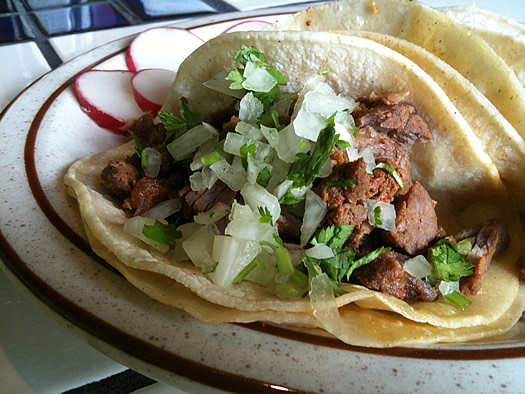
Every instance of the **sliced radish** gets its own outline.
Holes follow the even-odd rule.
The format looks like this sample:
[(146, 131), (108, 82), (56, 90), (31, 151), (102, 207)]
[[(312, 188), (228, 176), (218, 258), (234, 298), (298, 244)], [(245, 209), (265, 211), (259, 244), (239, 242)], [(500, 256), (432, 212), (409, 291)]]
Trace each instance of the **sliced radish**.
[(83, 111), (96, 123), (102, 127), (119, 134), (126, 134), (132, 123), (144, 113), (139, 107), (133, 98), (133, 92), (131, 83), (131, 79), (136, 73), (128, 71), (115, 71), (92, 70), (79, 74), (75, 80), (75, 94)]
[(130, 71), (138, 71), (151, 68), (158, 68), (177, 71), (182, 61), (197, 48), (203, 44), (203, 40), (188, 30), (174, 27), (160, 27), (147, 30), (137, 35), (132, 42), (126, 54), (126, 63)]
[(260, 20), (250, 20), (248, 21), (244, 21), (233, 25), (226, 29), (223, 33), (227, 33), (239, 31), (258, 31), (262, 30), (266, 27), (272, 23)]
[(145, 69), (136, 73), (131, 79), (131, 83), (133, 90), (133, 94), (138, 105), (144, 112), (151, 112), (155, 117), (161, 108), (167, 97), (170, 88), (176, 76), (176, 72), (170, 70), (158, 69)]

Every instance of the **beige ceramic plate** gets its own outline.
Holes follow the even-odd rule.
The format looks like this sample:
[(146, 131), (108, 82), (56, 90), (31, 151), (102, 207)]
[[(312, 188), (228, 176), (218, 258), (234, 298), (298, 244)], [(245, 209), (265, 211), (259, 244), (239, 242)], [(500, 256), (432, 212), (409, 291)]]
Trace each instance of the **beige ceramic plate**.
[[(450, 390), (487, 391), (525, 387), (525, 335), (516, 331), (504, 343), (418, 349), (400, 348), (382, 350), (351, 347), (334, 340), (303, 332), (260, 324), (204, 324), (178, 310), (164, 306), (141, 293), (93, 253), (86, 242), (75, 201), (68, 197), (62, 181), (65, 169), (76, 159), (108, 149), (122, 143), (123, 139), (99, 128), (81, 111), (73, 95), (72, 85), (75, 75), (89, 68), (125, 69), (124, 52), (132, 38), (126, 38), (105, 45), (74, 59), (46, 75), (23, 92), (0, 116), (0, 163), (3, 179), (0, 189), (2, 212), (0, 247), (7, 267), (15, 277), (90, 343), (121, 363), (164, 382), (181, 385), (188, 390), (202, 391), (202, 383), (215, 389), (244, 392), (281, 390), (326, 392), (371, 391), (425, 391), (442, 392)], [(279, 14), (234, 14), (198, 19), (179, 25), (207, 40), (244, 20), (275, 21)], [(280, 9), (281, 14), (294, 9)]]

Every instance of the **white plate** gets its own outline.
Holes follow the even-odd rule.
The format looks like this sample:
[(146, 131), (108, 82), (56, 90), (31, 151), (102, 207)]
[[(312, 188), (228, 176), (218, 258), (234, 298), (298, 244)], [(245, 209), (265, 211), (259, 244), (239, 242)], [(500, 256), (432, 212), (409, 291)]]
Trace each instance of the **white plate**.
[[(23, 92), (0, 116), (0, 158), (3, 178), (0, 191), (2, 198), (2, 229), (0, 245), (8, 269), (33, 293), (76, 329), (91, 344), (121, 363), (161, 381), (201, 392), (203, 383), (219, 390), (251, 391), (292, 390), (323, 392), (369, 391), (492, 391), (525, 388), (525, 345), (523, 334), (518, 332), (507, 343), (421, 348), (370, 349), (349, 346), (334, 340), (260, 324), (203, 324), (183, 312), (163, 305), (147, 297), (91, 252), (81, 225), (76, 202), (68, 197), (62, 179), (66, 168), (76, 159), (102, 151), (120, 144), (123, 139), (97, 127), (80, 109), (73, 95), (72, 83), (76, 74), (90, 68), (124, 68), (124, 51), (132, 39), (126, 38), (105, 45), (76, 58), (43, 77)], [(208, 40), (246, 17), (272, 21), (278, 16), (259, 13), (197, 19), (180, 25)]]

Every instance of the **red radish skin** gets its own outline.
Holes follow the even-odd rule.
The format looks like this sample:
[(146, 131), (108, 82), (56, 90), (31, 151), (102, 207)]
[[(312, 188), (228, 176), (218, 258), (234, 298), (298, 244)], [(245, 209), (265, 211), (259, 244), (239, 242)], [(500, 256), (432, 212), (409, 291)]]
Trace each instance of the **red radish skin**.
[(170, 70), (158, 69), (145, 69), (136, 73), (131, 79), (131, 83), (135, 100), (139, 107), (145, 112), (151, 112), (155, 117), (161, 108), (167, 97), (170, 88), (176, 76), (176, 72)]
[(249, 20), (247, 21), (240, 22), (231, 26), (225, 30), (222, 34), (227, 33), (239, 31), (258, 31), (263, 29), (272, 23), (260, 20)]
[(128, 131), (137, 119), (145, 113), (143, 112), (133, 99), (133, 92), (131, 84), (131, 78), (136, 74), (129, 71), (113, 70), (109, 71), (99, 70), (92, 70), (81, 73), (75, 79), (74, 91), (78, 101), (83, 111), (99, 126), (118, 134), (127, 135)]
[[(177, 71), (182, 61), (196, 49), (205, 42), (193, 33), (185, 29), (173, 27), (160, 27), (146, 30), (135, 37), (129, 47), (126, 53), (126, 62), (127, 66), (130, 71), (139, 71), (144, 69), (157, 68)], [(177, 56), (169, 56), (170, 52)]]

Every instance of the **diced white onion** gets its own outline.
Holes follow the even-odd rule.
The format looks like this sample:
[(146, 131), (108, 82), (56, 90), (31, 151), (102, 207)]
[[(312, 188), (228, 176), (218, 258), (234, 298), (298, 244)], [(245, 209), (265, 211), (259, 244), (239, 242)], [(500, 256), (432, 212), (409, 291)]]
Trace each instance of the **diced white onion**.
[(439, 285), (439, 289), (442, 295), (444, 296), (454, 292), (455, 291), (459, 293), (460, 293), (459, 281), (449, 282), (445, 281), (441, 281)]
[(291, 180), (285, 180), (277, 186), (275, 188), (273, 193), (277, 198), (278, 200), (285, 195), (289, 188), (293, 185), (293, 181)]
[(296, 135), (294, 128), (293, 123), (290, 123), (279, 132), (279, 144), (274, 148), (277, 152), (279, 158), (283, 161), (289, 163), (294, 163), (297, 159), (297, 153), (303, 152), (304, 153), (308, 152), (311, 148), (311, 143), (307, 140), (300, 137)]
[(337, 337), (341, 337), (342, 329), (342, 325), (337, 305), (330, 280), (326, 273), (323, 273), (312, 278), (310, 285), (311, 289), (309, 295), (313, 313), (318, 323), (326, 330)]
[(246, 204), (256, 213), (260, 207), (268, 209), (272, 217), (272, 223), (275, 224), (279, 217), (281, 213), (281, 209), (278, 198), (269, 192), (263, 187), (257, 184), (246, 184), (241, 190), (240, 192)]
[[(364, 205), (368, 212), (368, 219), (370, 224), (376, 227), (381, 228), (388, 231), (396, 231), (396, 214), (395, 207), (391, 204), (371, 199), (364, 200)], [(380, 218), (381, 223), (376, 223), (375, 218), (374, 211), (378, 206), (380, 210)]]
[(266, 188), (275, 195), (278, 196), (275, 192), (276, 187), (282, 182), (283, 182), (287, 175), (289, 171), (291, 164), (285, 162), (281, 160), (277, 157), (275, 157), (272, 162), (272, 168), (271, 175), (270, 179)]
[(245, 240), (228, 236), (216, 235), (213, 244), (212, 257), (217, 263), (215, 270), (210, 275), (211, 279), (220, 286), (225, 287), (229, 286), (237, 276), (261, 251), (261, 247), (259, 243), (255, 241)]
[(204, 226), (198, 224), (194, 222), (190, 222), (182, 225), (176, 229), (182, 233), (182, 238), (178, 239), (173, 250), (173, 259), (176, 261), (183, 261), (190, 260), (189, 256), (188, 256), (183, 247), (183, 242), (187, 239), (194, 233), (198, 230)]
[(260, 129), (247, 122), (241, 121), (236, 125), (235, 130), (238, 133), (246, 137), (257, 140), (261, 140), (263, 138), (263, 134), (262, 134)]
[(355, 102), (342, 96), (336, 96), (335, 93), (327, 93), (316, 91), (311, 91), (306, 93), (301, 110), (303, 110), (312, 113), (316, 113), (326, 119), (328, 118), (338, 111), (342, 111), (347, 110), (352, 111), (355, 106)]
[(241, 100), (239, 106), (240, 104), (239, 111), (239, 118), (243, 121), (255, 121), (261, 116), (264, 111), (264, 106), (262, 102), (254, 96), (252, 92), (248, 92)]
[(218, 221), (229, 214), (231, 208), (222, 202), (218, 202), (213, 208), (206, 212), (201, 212), (194, 216), (194, 222), (203, 225), (210, 224), (214, 223)]
[(367, 166), (366, 170), (368, 174), (372, 174), (373, 170), (376, 168), (376, 164), (372, 148), (368, 147), (364, 149), (359, 153), (360, 158), (361, 156), (365, 162)]
[(124, 231), (130, 234), (163, 253), (166, 253), (169, 249), (169, 245), (163, 244), (160, 243), (147, 237), (143, 234), (143, 230), (145, 225), (149, 226), (153, 226), (157, 219), (150, 218), (141, 216), (137, 216), (132, 218), (127, 219), (124, 225)]
[(265, 68), (257, 66), (254, 62), (248, 62), (246, 63), (243, 75), (246, 79), (242, 84), (245, 89), (254, 91), (259, 92), (269, 92), (273, 87), (277, 85), (277, 81)]
[(309, 190), (311, 189), (312, 185), (312, 184), (309, 185), (290, 189), (290, 193), (295, 196), (295, 197), (300, 198), (304, 197)]
[(304, 254), (317, 259), (324, 259), (329, 258), (334, 256), (333, 250), (330, 247), (323, 243), (319, 243), (313, 247), (305, 250)]
[(233, 82), (225, 79), (228, 73), (229, 72), (220, 72), (212, 79), (203, 83), (203, 85), (211, 89), (239, 99), (243, 97), (246, 92), (244, 89), (230, 89), (229, 87), (231, 84)]
[(306, 194), (305, 207), (305, 211), (301, 227), (300, 245), (302, 246), (306, 245), (313, 235), (326, 214), (327, 210), (327, 204), (313, 191), (309, 190)]
[(331, 174), (332, 170), (332, 166), (330, 158), (328, 158), (323, 165), (320, 170), (318, 176), (318, 178), (325, 178), (329, 176)]
[(212, 126), (203, 122), (203, 123), (192, 128), (169, 144), (167, 145), (167, 149), (172, 156), (176, 161), (180, 161), (189, 157), (197, 150), (197, 148), (209, 140), (216, 137), (218, 135), (218, 131)]
[(405, 261), (403, 268), (408, 273), (416, 278), (420, 279), (424, 278), (428, 276), (432, 273), (432, 266), (430, 262), (422, 255), (418, 255), (414, 257)]
[(305, 110), (300, 110), (297, 116), (293, 122), (293, 125), (296, 135), (300, 137), (305, 138), (311, 141), (317, 141), (320, 131), (326, 127), (326, 119), (317, 113), (309, 112)]
[(224, 182), (231, 190), (235, 191), (239, 191), (247, 181), (247, 176), (246, 172), (242, 166), (242, 162), (240, 161), (240, 157), (235, 157), (237, 160), (234, 159), (231, 165), (225, 160), (221, 160), (210, 165), (211, 170), (216, 174), (218, 178)]
[(275, 148), (279, 143), (279, 133), (276, 128), (270, 128), (263, 125), (260, 125), (260, 130), (262, 134), (272, 148)]
[(189, 177), (190, 185), (192, 191), (198, 192), (206, 190), (206, 186), (204, 182), (202, 174), (200, 171), (196, 171)]
[(277, 268), (276, 263), (272, 254), (264, 250), (262, 250), (257, 257), (260, 262), (245, 278), (246, 280), (257, 283), (263, 286), (266, 286), (271, 283), (278, 271)]
[(145, 212), (142, 216), (148, 217), (156, 219), (165, 219), (172, 215), (180, 210), (182, 206), (182, 202), (180, 198), (176, 198), (174, 199), (170, 199), (162, 202), (156, 205)]
[(145, 154), (147, 163), (145, 169), (144, 167), (144, 172), (146, 176), (154, 178), (158, 176), (161, 164), (161, 155), (159, 151), (150, 147), (146, 147), (143, 151), (143, 154)]
[(212, 271), (216, 264), (216, 262), (212, 257), (212, 247), (215, 237), (219, 232), (217, 228), (213, 223), (208, 225), (204, 226), (193, 233), (189, 238), (182, 242), (183, 249), (189, 257), (193, 264), (201, 269), (205, 273)]

